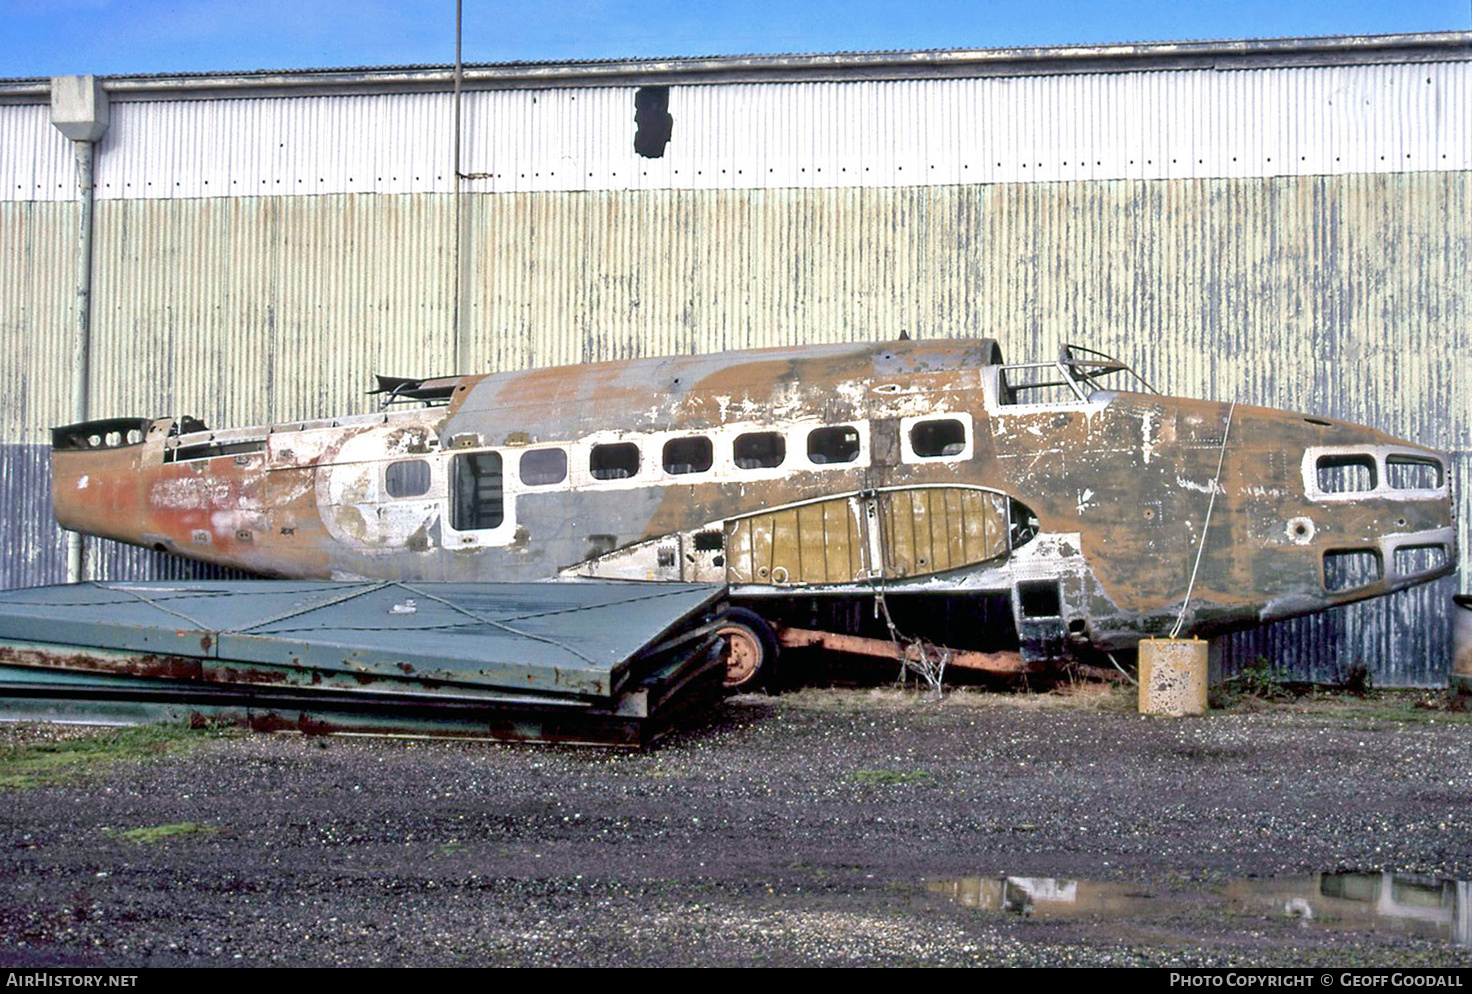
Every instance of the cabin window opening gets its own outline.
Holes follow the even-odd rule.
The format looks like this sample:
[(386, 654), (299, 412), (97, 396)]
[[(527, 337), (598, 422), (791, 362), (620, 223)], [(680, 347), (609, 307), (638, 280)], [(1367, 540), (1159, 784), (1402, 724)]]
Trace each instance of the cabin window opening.
[(519, 473), (522, 484), (530, 486), (541, 486), (561, 483), (566, 479), (568, 463), (566, 450), (559, 448), (528, 450), (521, 455), (519, 463)]
[(1412, 576), (1437, 570), (1443, 568), (1448, 560), (1448, 554), (1444, 545), (1438, 544), (1403, 546), (1394, 550), (1395, 573), (1401, 576)]
[(638, 473), (640, 457), (638, 445), (631, 443), (611, 443), (593, 446), (590, 456), (589, 468), (591, 477), (598, 480), (616, 480), (634, 477)]
[(1375, 490), (1377, 484), (1375, 461), (1370, 455), (1322, 455), (1317, 461), (1316, 468), (1317, 484), (1320, 492), (1328, 494), (1363, 492)]
[(1439, 490), (1443, 484), (1442, 467), (1440, 462), (1433, 459), (1398, 456), (1391, 456), (1386, 459), (1387, 482), (1391, 488), (1399, 490)]
[(837, 464), (853, 462), (858, 457), (860, 450), (860, 442), (858, 430), (852, 426), (838, 426), (815, 429), (808, 434), (807, 449), (810, 461), (816, 464)]
[(483, 452), (455, 456), (453, 463), (453, 488), (454, 498), (451, 504), (452, 527), (458, 531), (495, 528), (503, 523), (504, 515), (502, 456), (495, 452)]
[(775, 432), (756, 432), (739, 435), (733, 442), (733, 458), (737, 468), (746, 470), (778, 467), (784, 462), (786, 451), (785, 439), (782, 434)]
[(386, 468), (384, 478), (386, 492), (393, 498), (409, 498), (421, 496), (429, 491), (431, 472), (429, 463), (424, 460), (405, 460), (392, 463)]
[(1024, 582), (1019, 585), (1019, 601), (1023, 616), (1030, 618), (1048, 618), (1061, 616), (1061, 596), (1058, 583), (1050, 581), (1042, 582)]
[(910, 428), (911, 446), (916, 456), (924, 458), (946, 457), (959, 455), (964, 452), (966, 445), (966, 427), (959, 419), (940, 419), (918, 422)]
[(668, 440), (663, 447), (663, 467), (666, 473), (677, 475), (706, 472), (711, 469), (713, 462), (713, 446), (711, 440), (704, 436), (690, 436)]
[(1380, 581), (1382, 574), (1382, 562), (1378, 550), (1329, 550), (1324, 553), (1323, 560), (1324, 588), (1330, 592), (1343, 591), (1365, 586)]
[(708, 530), (696, 533), (694, 537), (694, 547), (696, 551), (722, 551), (725, 546), (725, 537), (724, 532), (715, 530)]

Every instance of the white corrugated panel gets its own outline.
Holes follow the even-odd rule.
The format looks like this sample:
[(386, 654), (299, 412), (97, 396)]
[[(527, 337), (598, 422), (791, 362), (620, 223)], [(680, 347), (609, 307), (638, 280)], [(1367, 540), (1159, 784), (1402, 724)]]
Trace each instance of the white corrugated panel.
[(445, 94), (114, 103), (111, 126), (99, 145), (97, 194), (102, 199), (291, 196), (365, 192), (382, 193), (450, 191), (453, 187), (451, 161), (451, 98)]
[(0, 202), (43, 201), (73, 199), (76, 194), (76, 163), (72, 145), (50, 122), (50, 110), (48, 105), (0, 105)]
[[(672, 139), (663, 158), (645, 159), (634, 153), (634, 87), (469, 92), (463, 97), (463, 172), (485, 176), (466, 182), (476, 192), (875, 187), (1094, 180), (1310, 175), (1472, 169), (1472, 62), (1237, 70), (1183, 70), (946, 80), (723, 84), (671, 88)], [(452, 97), (448, 93), (113, 103), (113, 124), (99, 145), (98, 192), (103, 199), (437, 192), (452, 191)], [(38, 107), (0, 107), (0, 189), (5, 199), (70, 199), (68, 146)]]

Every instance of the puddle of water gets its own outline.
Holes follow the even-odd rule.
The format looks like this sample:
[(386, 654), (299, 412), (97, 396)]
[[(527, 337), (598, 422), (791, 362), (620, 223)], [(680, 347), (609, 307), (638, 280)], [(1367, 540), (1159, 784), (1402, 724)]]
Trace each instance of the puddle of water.
[(1189, 912), (1297, 919), (1305, 927), (1364, 930), (1394, 930), (1420, 937), (1438, 939), (1462, 947), (1472, 946), (1472, 884), (1466, 881), (1393, 873), (1336, 873), (1277, 878), (1243, 878), (1215, 886), (1152, 888), (1130, 883), (1032, 877), (975, 877), (927, 882), (927, 890), (980, 910), (1050, 919), (1096, 920), (1115, 919), (1149, 920)]

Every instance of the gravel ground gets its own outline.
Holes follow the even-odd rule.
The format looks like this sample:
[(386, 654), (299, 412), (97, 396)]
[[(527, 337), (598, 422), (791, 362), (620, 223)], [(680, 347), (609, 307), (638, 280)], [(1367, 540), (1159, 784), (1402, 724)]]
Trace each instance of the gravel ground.
[[(1118, 694), (1012, 696), (955, 691), (940, 703), (909, 692), (859, 689), (731, 698), (714, 716), (645, 753), (378, 739), (182, 733), (162, 755), (95, 761), (35, 785), (0, 789), (0, 963), (11, 965), (735, 965), (1106, 965), (1472, 965), (1472, 950), (1439, 933), (1416, 934), (1389, 920), (1308, 920), (1276, 910), (1246, 910), (1223, 897), (1232, 887), (1277, 886), (1270, 878), (1343, 871), (1415, 873), (1430, 878), (1472, 880), (1472, 730), (1466, 714), (1418, 707), (1404, 695), (1307, 700), (1180, 720), (1138, 717)], [(1096, 912), (1077, 916), (1024, 915), (976, 905), (975, 895), (1009, 877), (1055, 878), (1054, 887), (1095, 895)], [(24, 750), (58, 737), (56, 728), (19, 724), (0, 733), (0, 750)], [(1109, 898), (1130, 898), (1145, 910), (1108, 911)]]

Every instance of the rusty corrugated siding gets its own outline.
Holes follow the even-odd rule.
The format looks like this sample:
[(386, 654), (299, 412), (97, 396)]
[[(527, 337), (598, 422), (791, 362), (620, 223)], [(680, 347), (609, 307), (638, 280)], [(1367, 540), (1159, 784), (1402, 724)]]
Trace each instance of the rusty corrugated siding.
[[(1051, 355), (1067, 339), (1125, 357), (1165, 391), (1329, 413), (1453, 452), (1467, 563), (1469, 322), (1472, 290), (1472, 173), (1461, 171), (1292, 177), (871, 188), (533, 193), (465, 198), (466, 303), (477, 370), (811, 341), (952, 335), (995, 335), (1011, 358)], [(340, 196), (115, 200), (98, 205), (94, 416), (190, 412), (222, 425), (362, 411), (371, 371), (428, 374), (450, 371), (452, 202), (447, 196)], [(66, 419), (75, 207), (66, 203), (0, 204), (4, 256), (21, 260), (11, 294), (0, 295), (7, 352), (4, 457), (6, 586), (60, 580), (61, 557), (44, 484), (44, 429)], [(1448, 583), (1232, 640), (1228, 666), (1261, 652), (1326, 678), (1353, 657), (1373, 662), (1380, 683), (1438, 683), (1445, 679)], [(198, 575), (144, 551), (102, 547), (94, 576)]]
[(64, 540), (51, 517), (49, 452), (44, 431), (50, 423), (68, 418), (71, 400), (68, 367), (75, 324), (74, 279), (60, 261), (75, 258), (78, 210), (73, 204), (0, 202), (0, 256), (5, 266), (0, 303), (0, 348), (5, 352), (0, 371), (0, 471), (0, 551), (0, 583), (7, 587), (56, 582), (56, 577), (64, 574)]
[(451, 320), (451, 211), (444, 197), (351, 197), (106, 201), (98, 207), (95, 344), (100, 361), (95, 367), (92, 394), (95, 417), (126, 409), (192, 414), (218, 426), (283, 421), (362, 410), (373, 370), (429, 374), (450, 369), (447, 335)]

